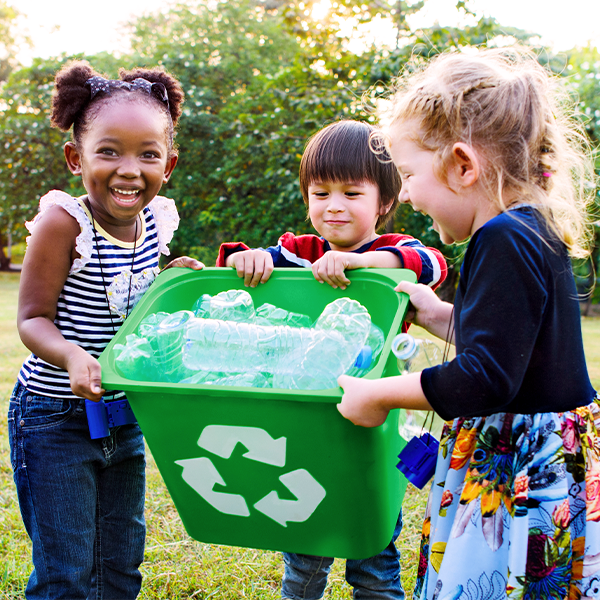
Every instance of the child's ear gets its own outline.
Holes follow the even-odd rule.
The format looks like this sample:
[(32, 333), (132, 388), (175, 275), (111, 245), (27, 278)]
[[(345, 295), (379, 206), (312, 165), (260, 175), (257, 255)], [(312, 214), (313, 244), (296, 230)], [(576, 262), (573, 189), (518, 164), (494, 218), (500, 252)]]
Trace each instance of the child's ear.
[(380, 200), (378, 214), (381, 216), (388, 214), (392, 207), (394, 202), (392, 200), (385, 204)]
[(73, 142), (67, 142), (64, 147), (64, 153), (67, 165), (72, 174), (80, 176), (82, 174), (81, 163), (81, 155)]
[(452, 150), (454, 173), (459, 184), (463, 187), (469, 187), (475, 184), (478, 180), (480, 172), (480, 165), (478, 156), (470, 145), (462, 142), (454, 143)]
[(174, 153), (167, 159), (167, 163), (164, 172), (163, 183), (167, 183), (169, 180), (178, 161), (178, 154)]

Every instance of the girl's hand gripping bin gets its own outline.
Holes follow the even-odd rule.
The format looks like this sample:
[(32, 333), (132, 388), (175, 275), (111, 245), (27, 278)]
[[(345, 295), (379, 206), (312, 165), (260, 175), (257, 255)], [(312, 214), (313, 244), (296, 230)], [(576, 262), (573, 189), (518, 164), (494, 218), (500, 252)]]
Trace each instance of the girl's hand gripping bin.
[[(125, 391), (175, 505), (190, 536), (202, 542), (344, 558), (365, 558), (378, 554), (391, 540), (407, 482), (396, 467), (397, 457), (405, 443), (398, 433), (398, 409), (391, 412), (384, 426), (362, 429), (343, 418), (335, 408), (342, 396), (341, 388), (307, 391), (133, 381), (120, 376), (115, 367), (113, 346), (135, 332), (141, 320), (150, 313), (189, 310), (202, 294), (214, 295), (228, 289), (246, 289), (233, 269), (209, 268), (199, 271), (172, 269), (162, 272), (100, 357), (104, 388)], [(396, 357), (391, 352), (392, 339), (400, 331), (409, 298), (393, 290), (400, 280), (416, 281), (413, 272), (401, 269), (364, 269), (349, 272), (351, 285), (344, 291), (316, 282), (310, 269), (276, 269), (267, 284), (247, 289), (257, 306), (266, 302), (316, 319), (327, 304), (344, 295), (363, 304), (387, 338), (377, 363), (367, 377), (374, 378), (398, 374)]]

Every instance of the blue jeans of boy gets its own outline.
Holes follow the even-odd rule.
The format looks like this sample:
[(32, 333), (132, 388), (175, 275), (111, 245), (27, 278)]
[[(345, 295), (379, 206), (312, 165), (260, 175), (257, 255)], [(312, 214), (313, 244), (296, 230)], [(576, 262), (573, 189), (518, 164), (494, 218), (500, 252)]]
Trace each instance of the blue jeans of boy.
[[(366, 559), (346, 561), (346, 581), (354, 587), (353, 594), (354, 600), (403, 600), (405, 596), (400, 579), (400, 554), (395, 545), (402, 527), (402, 512), (400, 512), (392, 539), (386, 548), (376, 556)], [(281, 597), (290, 600), (317, 600), (322, 598), (327, 584), (327, 578), (334, 559), (332, 558), (289, 553), (284, 553), (284, 573)]]
[(34, 600), (110, 600), (127, 600), (137, 598), (141, 585), (139, 566), (143, 559), (145, 532), (144, 512), (145, 464), (143, 437), (137, 424), (113, 428), (109, 437), (95, 440), (90, 439), (83, 400), (66, 400), (32, 395), (18, 383), (10, 400), (8, 416), (11, 460), (23, 522), (32, 541), (32, 558), (34, 567), (26, 589), (26, 598)]

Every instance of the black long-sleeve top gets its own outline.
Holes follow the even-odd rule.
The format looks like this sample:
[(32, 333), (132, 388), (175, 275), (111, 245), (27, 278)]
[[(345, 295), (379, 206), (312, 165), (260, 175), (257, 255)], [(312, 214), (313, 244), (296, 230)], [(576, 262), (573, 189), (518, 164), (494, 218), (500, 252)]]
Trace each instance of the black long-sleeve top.
[(490, 220), (472, 235), (464, 260), (454, 307), (456, 355), (454, 360), (423, 371), (421, 381), (425, 395), (435, 411), (448, 421), (457, 417), (485, 416), (499, 412), (530, 414), (567, 411), (591, 402), (595, 393), (588, 376), (582, 340), (579, 305), (570, 261), (566, 249), (551, 232), (537, 208), (522, 205)]

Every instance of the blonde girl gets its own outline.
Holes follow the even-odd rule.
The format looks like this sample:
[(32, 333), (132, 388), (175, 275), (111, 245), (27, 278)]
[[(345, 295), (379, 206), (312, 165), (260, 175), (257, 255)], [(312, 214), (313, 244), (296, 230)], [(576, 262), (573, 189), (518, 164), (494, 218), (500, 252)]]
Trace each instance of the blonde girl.
[(379, 426), (395, 407), (434, 410), (446, 420), (423, 528), (416, 597), (431, 600), (600, 598), (600, 409), (585, 364), (577, 296), (569, 256), (584, 256), (589, 229), (585, 209), (595, 183), (589, 153), (559, 79), (548, 73), (527, 50), (512, 48), (447, 54), (400, 78), (386, 123), (392, 158), (403, 180), (400, 200), (431, 216), (442, 241), (449, 244), (469, 239), (454, 305), (440, 301), (429, 288), (403, 283), (397, 289), (410, 294), (413, 321), (456, 345), (456, 359), (416, 374), (379, 380), (339, 378), (345, 391), (339, 411), (359, 426)]

